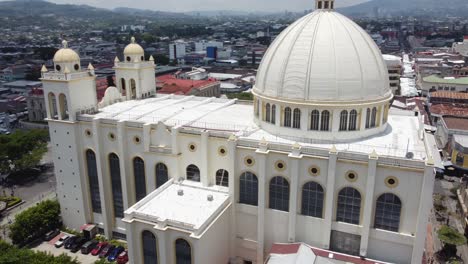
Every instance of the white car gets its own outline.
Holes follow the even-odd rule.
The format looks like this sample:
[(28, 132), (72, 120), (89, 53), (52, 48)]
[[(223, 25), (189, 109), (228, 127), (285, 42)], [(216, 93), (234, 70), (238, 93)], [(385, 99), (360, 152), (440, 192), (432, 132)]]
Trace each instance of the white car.
[(58, 248), (62, 247), (68, 238), (71, 238), (69, 237), (71, 236), (66, 234), (62, 236), (59, 240), (54, 243), (56, 244), (54, 244), (56, 248)]

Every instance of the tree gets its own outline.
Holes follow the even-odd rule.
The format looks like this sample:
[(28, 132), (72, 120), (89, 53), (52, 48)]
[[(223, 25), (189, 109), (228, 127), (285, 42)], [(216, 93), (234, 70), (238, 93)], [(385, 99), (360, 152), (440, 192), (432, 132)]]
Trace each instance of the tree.
[(43, 252), (35, 252), (29, 249), (21, 249), (0, 240), (0, 263), (23, 263), (46, 264), (79, 264), (76, 258), (74, 260), (69, 256), (62, 254), (56, 257), (49, 253)]
[(10, 237), (14, 244), (23, 245), (41, 236), (54, 228), (59, 227), (61, 222), (60, 217), (60, 206), (58, 201), (47, 200), (37, 204), (37, 205), (26, 210), (16, 215), (15, 220), (10, 227)]
[(170, 62), (169, 57), (166, 56), (161, 54), (158, 54), (153, 56), (154, 59), (156, 64), (164, 65), (168, 65)]
[(47, 151), (48, 132), (45, 130), (39, 130), (19, 131), (19, 130), (9, 135), (0, 135), (0, 173), (6, 174), (12, 172), (19, 171), (34, 167), (39, 163), (43, 156)]
[(444, 243), (444, 245), (442, 251), (443, 252), (446, 259), (448, 259), (451, 257), (456, 256), (457, 248), (455, 247), (463, 245), (467, 243), (467, 240), (465, 236), (454, 229), (446, 225), (443, 225), (438, 231), (438, 237), (440, 241)]

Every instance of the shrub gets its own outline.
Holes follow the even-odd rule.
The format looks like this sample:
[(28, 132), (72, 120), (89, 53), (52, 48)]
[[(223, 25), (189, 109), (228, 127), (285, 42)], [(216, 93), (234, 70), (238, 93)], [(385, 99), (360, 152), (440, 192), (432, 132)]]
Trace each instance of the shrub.
[(76, 258), (72, 259), (71, 257), (64, 254), (56, 257), (49, 253), (43, 252), (35, 252), (29, 249), (21, 249), (0, 240), (0, 263), (23, 263), (46, 264), (79, 264)]

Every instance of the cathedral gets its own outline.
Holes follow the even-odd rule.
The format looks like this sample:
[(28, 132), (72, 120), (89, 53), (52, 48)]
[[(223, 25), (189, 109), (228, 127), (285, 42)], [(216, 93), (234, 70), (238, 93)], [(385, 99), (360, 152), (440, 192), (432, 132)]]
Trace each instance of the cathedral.
[(54, 55), (54, 70), (41, 69), (58, 191), (64, 225), (78, 230), (83, 224), (95, 224), (106, 237), (127, 240), (131, 263), (193, 264), (244, 263), (264, 263), (275, 243), (299, 243), (363, 258), (395, 263), (422, 263), (428, 217), (431, 208), (434, 179), (434, 159), (438, 155), (433, 136), (424, 132), (422, 117), (392, 111), (388, 72), (379, 49), (367, 33), (351, 20), (334, 11), (334, 0), (316, 0), (316, 10), (293, 23), (278, 36), (266, 52), (257, 74), (253, 102), (214, 98), (157, 94), (155, 86), (155, 63), (153, 58), (146, 60), (143, 48), (132, 39), (121, 58), (116, 58), (114, 63), (116, 87), (109, 87), (101, 101), (97, 102), (94, 69), (91, 64), (85, 69), (80, 68), (80, 56), (63, 42), (63, 47)]

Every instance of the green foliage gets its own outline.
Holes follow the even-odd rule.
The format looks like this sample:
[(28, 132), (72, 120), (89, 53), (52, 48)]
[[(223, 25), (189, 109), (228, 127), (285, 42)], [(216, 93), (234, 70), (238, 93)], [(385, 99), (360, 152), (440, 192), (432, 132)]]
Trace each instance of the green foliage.
[(226, 94), (229, 99), (234, 99), (236, 98), (240, 100), (245, 100), (252, 101), (253, 99), (253, 94), (251, 93), (233, 93), (231, 94)]
[(118, 240), (113, 239), (109, 241), (109, 243), (117, 247), (120, 246), (121, 246), (125, 248), (127, 248), (127, 244), (126, 243), (119, 240)]
[(10, 237), (13, 243), (22, 245), (41, 236), (47, 232), (60, 225), (60, 206), (58, 201), (46, 200), (16, 215), (14, 223), (10, 227)]
[(158, 54), (153, 56), (154, 59), (156, 64), (161, 65), (168, 65), (170, 62), (169, 57), (166, 56), (161, 54)]
[(103, 259), (100, 259), (94, 262), (94, 264), (111, 264), (114, 262), (110, 262), (105, 258), (101, 258)]
[(49, 137), (47, 130), (37, 130), (21, 131), (19, 130), (9, 135), (0, 135), (0, 173), (7, 173), (15, 171), (19, 171), (36, 166), (39, 163), (43, 156), (47, 151), (47, 141)]
[(0, 263), (5, 264), (25, 263), (38, 264), (79, 264), (76, 258), (72, 259), (71, 257), (64, 254), (56, 257), (49, 253), (43, 252), (35, 252), (29, 249), (21, 249), (11, 245), (1, 240), (0, 241)]
[(465, 236), (454, 229), (446, 225), (443, 225), (438, 231), (438, 237), (443, 243), (456, 246), (460, 246), (466, 244), (467, 240)]
[(6, 202), (7, 204), (7, 208), (11, 207), (21, 202), (22, 200), (22, 199), (18, 197), (13, 196), (11, 197), (0, 197), (0, 201)]

